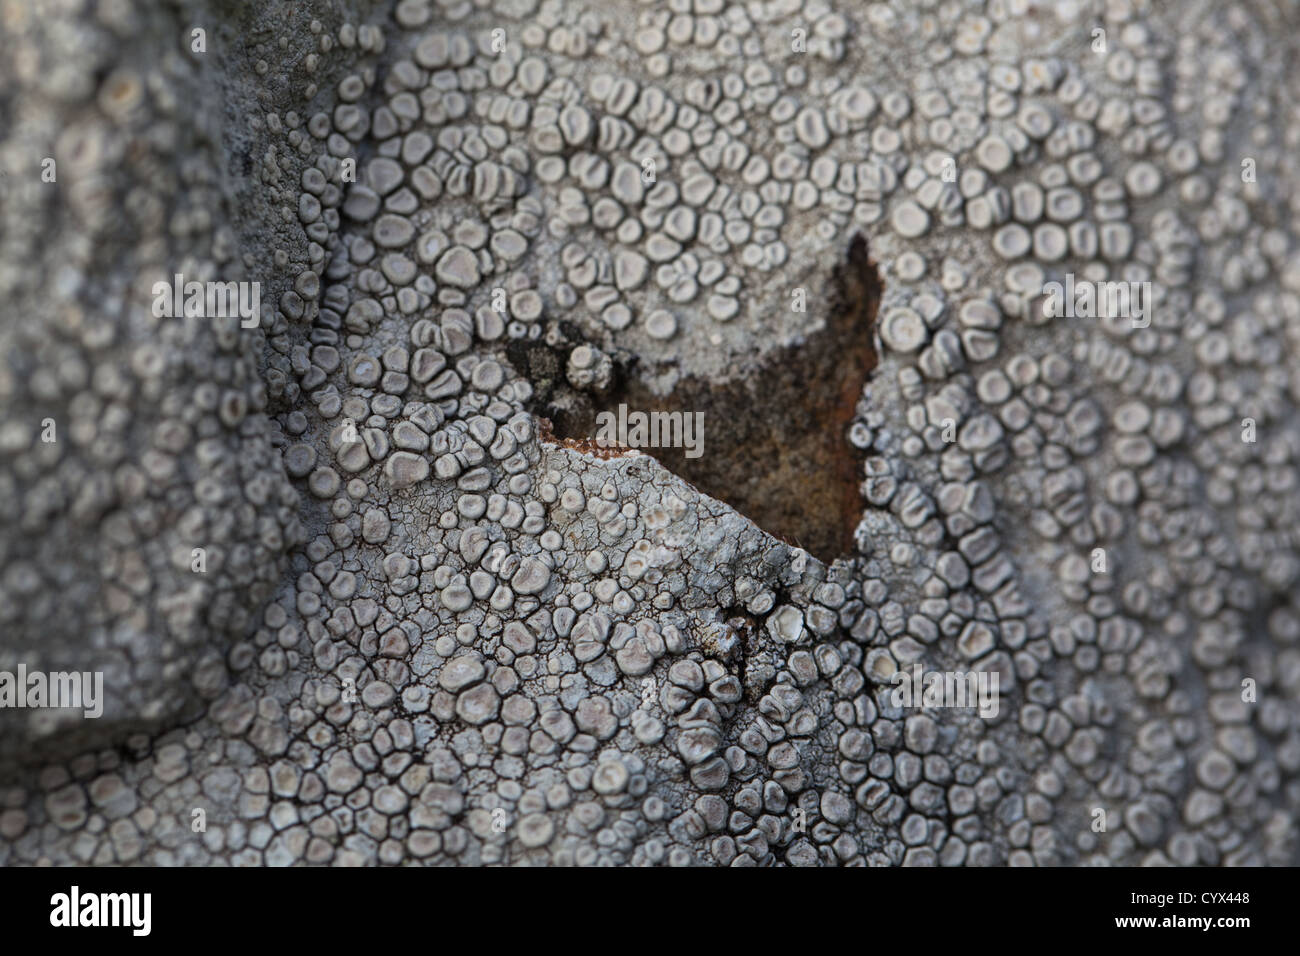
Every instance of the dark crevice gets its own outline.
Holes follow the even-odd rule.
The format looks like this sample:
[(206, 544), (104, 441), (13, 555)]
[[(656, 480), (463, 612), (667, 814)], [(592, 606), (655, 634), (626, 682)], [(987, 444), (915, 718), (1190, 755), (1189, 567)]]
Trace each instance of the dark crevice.
[[(876, 364), (872, 333), (883, 287), (863, 236), (853, 238), (846, 261), (834, 270), (832, 302), (825, 327), (801, 344), (773, 353), (760, 371), (720, 385), (693, 378), (682, 379), (668, 396), (658, 396), (642, 383), (633, 360), (616, 365), (612, 386), (601, 395), (574, 391), (562, 380), (566, 354), (541, 345), (511, 349), (510, 359), (537, 387), (532, 411), (549, 419), (555, 437), (577, 447), (590, 447), (582, 440), (597, 436), (597, 414), (625, 404), (630, 411), (704, 413), (703, 455), (691, 459), (679, 448), (640, 448), (703, 492), (729, 504), (765, 530), (827, 562), (854, 553), (854, 532), (861, 515), (862, 455), (846, 437), (865, 383)], [(815, 308), (816, 294), (810, 289), (809, 304)]]

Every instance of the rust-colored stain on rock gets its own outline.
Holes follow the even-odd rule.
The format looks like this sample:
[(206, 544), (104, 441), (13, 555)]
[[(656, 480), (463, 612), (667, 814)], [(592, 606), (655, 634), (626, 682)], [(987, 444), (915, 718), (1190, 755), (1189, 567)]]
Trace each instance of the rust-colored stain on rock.
[[(774, 353), (761, 371), (721, 385), (695, 379), (682, 380), (669, 396), (656, 396), (628, 370), (620, 370), (619, 383), (594, 406), (557, 417), (557, 430), (569, 436), (593, 436), (596, 431), (595, 413), (625, 404), (629, 409), (647, 412), (704, 412), (703, 455), (691, 459), (679, 448), (639, 448), (708, 495), (724, 501), (770, 533), (828, 562), (854, 552), (854, 533), (861, 514), (862, 455), (846, 438), (864, 385), (876, 364), (872, 333), (883, 287), (863, 237), (853, 239), (846, 260), (836, 270), (824, 327), (802, 344)], [(618, 456), (619, 449), (601, 447), (590, 437), (556, 439), (552, 440), (603, 458)]]

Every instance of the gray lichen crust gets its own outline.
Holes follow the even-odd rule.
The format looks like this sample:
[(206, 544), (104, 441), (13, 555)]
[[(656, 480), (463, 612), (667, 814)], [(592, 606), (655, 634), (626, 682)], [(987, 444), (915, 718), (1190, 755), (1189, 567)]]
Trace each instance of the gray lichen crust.
[[(104, 673), (104, 714), (96, 721), (55, 711), (0, 709), (0, 760), (66, 755), (119, 741), (132, 731), (157, 732), (196, 716), (226, 685), (224, 658), (253, 625), (283, 577), (283, 556), (299, 535), (298, 496), (284, 471), (266, 416), (267, 391), (258, 368), (259, 338), (240, 328), (237, 319), (158, 318), (152, 308), (151, 285), (177, 271), (242, 280), (243, 266), (226, 216), (219, 131), (206, 127), (221, 110), (221, 94), (181, 57), (168, 19), (115, 3), (82, 18), (56, 4), (10, 3), (2, 9), (5, 70), (0, 72), (4, 132), (0, 144), (3, 226), (0, 232), (0, 398), (5, 414), (0, 426), (0, 668), (12, 672), (20, 662), (32, 671), (87, 671)], [(193, 573), (195, 547), (205, 551), (206, 574)]]
[[(1296, 864), (1300, 794), (1300, 459), (1300, 259), (1295, 236), (1295, 17), (1267, 4), (827, 2), (694, 0), (227, 4), (0, 0), (0, 670), (103, 672), (105, 714), (92, 720), (0, 707), (0, 863), (817, 865)], [(861, 235), (883, 279), (876, 366), (843, 441), (865, 456), (854, 553), (823, 563), (636, 452), (602, 454), (550, 438), (535, 413), (541, 387), (603, 393), (617, 369), (660, 395), (687, 380), (756, 379), (832, 326), (829, 281)], [(262, 319), (158, 316), (150, 290), (178, 274), (200, 282), (260, 282)], [(894, 675), (915, 669), (998, 675), (998, 712), (896, 703)], [(1068, 281), (1147, 284), (1146, 319), (1050, 317), (1043, 296)], [(526, 347), (547, 382), (516, 361)]]

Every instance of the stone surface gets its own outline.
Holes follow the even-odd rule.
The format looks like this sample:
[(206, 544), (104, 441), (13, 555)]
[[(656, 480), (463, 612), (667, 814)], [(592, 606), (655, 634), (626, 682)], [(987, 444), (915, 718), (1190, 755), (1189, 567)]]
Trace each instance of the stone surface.
[[(1287, 17), (1252, 5), (1057, 4), (1016, 17), (1013, 4), (732, 4), (532, 3), (154, 4), (121, 0), (81, 16), (78, 5), (6, 5), (0, 60), (0, 671), (102, 673), (102, 716), (0, 706), (0, 864), (489, 864), (733, 865), (1296, 864), (1300, 799), (1299, 418), (1295, 413), (1300, 274), (1290, 210), (1296, 182)], [(620, 396), (667, 402), (705, 415), (702, 471), (552, 427), (542, 417), (592, 418)], [(259, 317), (167, 314), (154, 288), (184, 280), (259, 284)], [(899, 697), (899, 676), (958, 672), (999, 678), (997, 698), (965, 700)], [(829, 482), (804, 495), (800, 475), (826, 471)]]

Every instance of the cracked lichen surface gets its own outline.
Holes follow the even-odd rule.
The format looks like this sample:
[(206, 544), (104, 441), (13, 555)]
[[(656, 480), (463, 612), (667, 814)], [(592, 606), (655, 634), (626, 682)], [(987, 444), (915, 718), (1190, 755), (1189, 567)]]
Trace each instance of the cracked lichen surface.
[[(182, 3), (0, 0), (0, 670), (103, 671), (106, 704), (99, 720), (0, 708), (0, 864), (881, 865), (1296, 864), (1300, 794), (1299, 421), (1300, 279), (1294, 10), (1268, 3), (627, 2)], [(604, 409), (611, 370), (636, 376), (640, 396), (779, 379), (835, 325), (835, 279), (860, 237), (881, 275), (869, 378), (842, 418), (827, 414), (861, 494), (839, 558), (823, 563), (639, 453), (596, 456), (540, 438), (533, 399), (567, 389)], [(1073, 272), (1080, 280), (1151, 282), (1153, 320), (1045, 318), (1043, 288)], [(262, 320), (154, 317), (151, 286), (186, 279), (261, 282)], [(914, 667), (998, 673), (1000, 712), (895, 705), (891, 675)]]

